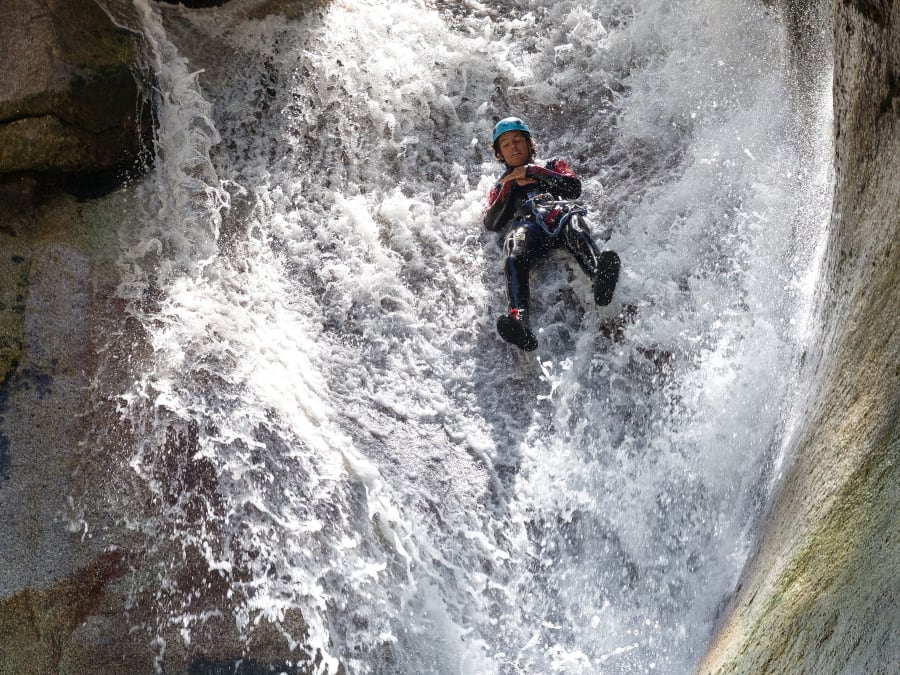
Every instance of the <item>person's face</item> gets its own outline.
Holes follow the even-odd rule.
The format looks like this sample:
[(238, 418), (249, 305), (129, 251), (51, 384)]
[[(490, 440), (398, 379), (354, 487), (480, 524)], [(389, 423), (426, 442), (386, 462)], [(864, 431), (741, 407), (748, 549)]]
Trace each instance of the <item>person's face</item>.
[(516, 130), (505, 132), (498, 139), (500, 153), (505, 163), (514, 168), (525, 165), (529, 159), (529, 144), (527, 136), (523, 132)]

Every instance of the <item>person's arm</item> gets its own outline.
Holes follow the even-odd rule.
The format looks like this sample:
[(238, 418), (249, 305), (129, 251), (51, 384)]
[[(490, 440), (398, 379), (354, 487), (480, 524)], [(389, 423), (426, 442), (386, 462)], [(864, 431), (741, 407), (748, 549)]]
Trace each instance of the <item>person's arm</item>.
[(581, 181), (564, 160), (558, 159), (550, 163), (548, 167), (542, 167), (538, 165), (528, 165), (526, 169), (526, 175), (541, 184), (549, 192), (562, 199), (577, 199), (581, 194)]
[(497, 231), (503, 226), (512, 218), (515, 207), (515, 201), (512, 197), (514, 182), (509, 181), (507, 182), (498, 182), (491, 190), (488, 197), (488, 205), (484, 212), (484, 224), (485, 228), (491, 231)]

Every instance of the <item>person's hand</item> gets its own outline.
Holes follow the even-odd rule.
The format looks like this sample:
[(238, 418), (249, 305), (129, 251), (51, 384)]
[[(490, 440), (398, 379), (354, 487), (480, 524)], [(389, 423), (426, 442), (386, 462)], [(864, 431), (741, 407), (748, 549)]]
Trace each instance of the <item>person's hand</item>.
[(503, 178), (502, 182), (506, 183), (512, 181), (516, 181), (518, 185), (522, 186), (537, 183), (533, 178), (528, 177), (526, 173), (527, 165), (523, 165), (514, 169)]

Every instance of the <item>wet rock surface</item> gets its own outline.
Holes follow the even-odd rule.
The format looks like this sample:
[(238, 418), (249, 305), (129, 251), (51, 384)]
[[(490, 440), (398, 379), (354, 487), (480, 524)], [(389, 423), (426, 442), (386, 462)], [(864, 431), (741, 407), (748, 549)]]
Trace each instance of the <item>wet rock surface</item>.
[(699, 673), (892, 673), (900, 670), (900, 582), (895, 571), (900, 548), (900, 524), (895, 513), (900, 497), (900, 368), (900, 339), (895, 318), (900, 311), (900, 153), (900, 2), (835, 3), (834, 115), (835, 119), (835, 195), (818, 319), (821, 334), (807, 362), (819, 387), (810, 394), (809, 413), (794, 443), (793, 454), (753, 556), (701, 667)]
[(0, 175), (8, 181), (23, 174), (40, 178), (44, 182), (129, 170), (145, 162), (151, 124), (150, 111), (135, 75), (136, 36), (116, 26), (94, 0), (42, 0), (38, 2), (0, 1), (0, 129)]

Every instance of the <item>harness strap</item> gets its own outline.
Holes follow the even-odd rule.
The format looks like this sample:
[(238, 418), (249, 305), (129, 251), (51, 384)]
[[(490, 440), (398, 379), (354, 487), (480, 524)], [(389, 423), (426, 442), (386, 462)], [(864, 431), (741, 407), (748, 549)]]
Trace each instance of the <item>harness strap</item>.
[(543, 231), (551, 237), (556, 237), (573, 215), (585, 215), (587, 210), (583, 203), (564, 200), (555, 200), (551, 194), (538, 194), (526, 200), (525, 203), (529, 208), (537, 224), (541, 227)]

